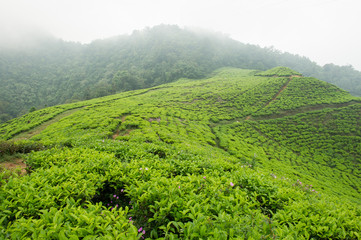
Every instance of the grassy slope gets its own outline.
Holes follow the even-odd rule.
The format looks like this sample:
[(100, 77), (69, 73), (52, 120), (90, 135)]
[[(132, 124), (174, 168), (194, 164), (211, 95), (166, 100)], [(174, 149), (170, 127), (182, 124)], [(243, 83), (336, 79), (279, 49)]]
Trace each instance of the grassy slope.
[[(71, 148), (55, 148), (30, 154), (26, 161), (35, 171), (30, 175), (20, 179), (13, 179), (2, 186), (2, 192), (13, 191), (17, 182), (30, 186), (31, 190), (24, 193), (30, 195), (41, 190), (32, 186), (40, 181), (48, 182), (39, 188), (47, 194), (59, 191), (51, 183), (55, 181), (63, 191), (55, 200), (40, 201), (34, 209), (14, 210), (6, 216), (4, 222), (9, 222), (8, 231), (13, 234), (32, 234), (28, 227), (33, 221), (29, 217), (40, 218), (44, 222), (48, 221), (38, 209), (54, 207), (53, 214), (63, 214), (65, 205), (73, 213), (76, 206), (86, 206), (89, 210), (96, 202), (109, 203), (113, 193), (117, 192), (122, 200), (118, 203), (125, 208), (130, 200), (132, 208), (129, 212), (118, 213), (121, 218), (133, 216), (135, 226), (145, 228), (147, 237), (166, 236), (172, 232), (175, 236), (189, 237), (194, 233), (204, 237), (238, 236), (259, 238), (307, 236), (341, 239), (346, 237), (356, 238), (355, 232), (361, 229), (358, 219), (361, 215), (345, 199), (359, 204), (361, 186), (360, 182), (361, 137), (360, 100), (333, 86), (312, 78), (305, 78), (285, 69), (281, 71), (282, 77), (274, 76), (274, 71), (259, 73), (250, 70), (230, 69), (221, 69), (208, 79), (194, 81), (185, 79), (150, 89), (129, 92), (75, 104), (59, 106), (55, 112), (50, 108), (35, 112), (0, 126), (1, 137), (7, 139), (42, 124), (64, 112), (64, 117), (49, 125), (37, 135), (31, 137), (31, 141), (39, 141), (47, 146), (66, 146)], [(21, 193), (4, 197), (3, 209), (19, 209), (18, 199), (22, 197)], [(129, 223), (123, 229), (129, 237), (137, 234)], [(343, 197), (345, 202), (341, 206), (336, 199), (330, 200), (329, 196)], [(64, 185), (73, 181), (77, 187), (72, 191)], [(71, 115), (66, 116), (66, 110), (77, 108)], [(72, 205), (66, 201), (73, 197), (77, 202)], [(94, 213), (87, 211), (81, 214), (89, 216)], [(92, 204), (86, 205), (86, 200), (91, 200)], [(126, 194), (118, 191), (125, 188)], [(202, 225), (209, 227), (203, 230)]]

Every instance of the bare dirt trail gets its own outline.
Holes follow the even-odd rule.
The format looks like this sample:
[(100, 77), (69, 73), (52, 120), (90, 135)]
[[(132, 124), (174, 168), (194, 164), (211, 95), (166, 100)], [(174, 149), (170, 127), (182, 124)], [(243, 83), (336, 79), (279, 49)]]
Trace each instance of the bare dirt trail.
[[(23, 162), (23, 159), (15, 159), (15, 160), (7, 162), (4, 162), (0, 163), (0, 169), (3, 168), (4, 168), (11, 171), (19, 171), (20, 176), (21, 175), (25, 175), (27, 173), (26, 169), (27, 165)], [(17, 170), (18, 169), (20, 170)]]
[(289, 77), (288, 81), (284, 84), (277, 94), (268, 102), (265, 104), (265, 107), (269, 105), (270, 103), (274, 102), (277, 98), (288, 86), (290, 82), (293, 78), (292, 76), (290, 77)]
[(254, 118), (253, 120), (257, 121), (261, 120), (265, 120), (281, 118), (286, 116), (290, 116), (305, 112), (319, 111), (325, 108), (329, 108), (334, 109), (338, 108), (345, 107), (356, 104), (361, 104), (361, 102), (357, 101), (352, 101), (348, 102), (341, 103), (325, 104), (321, 104), (310, 106), (301, 107), (293, 110), (289, 110), (281, 111), (280, 113), (263, 116), (259, 116), (255, 117)]
[(25, 132), (23, 132), (13, 137), (12, 140), (24, 140), (29, 139), (34, 136), (38, 134), (48, 127), (50, 125), (54, 123), (59, 121), (61, 119), (70, 115), (79, 110), (83, 108), (82, 106), (81, 108), (77, 108), (65, 111), (57, 115), (53, 118), (31, 129)]
[[(277, 99), (277, 98), (288, 86), (291, 80), (295, 77), (302, 77), (298, 75), (293, 75), (289, 77), (287, 81), (276, 94), (271, 100), (266, 103), (264, 107), (266, 107)], [(245, 120), (250, 120), (252, 116), (250, 115), (246, 117)]]
[(112, 135), (112, 139), (114, 140), (120, 135), (120, 131), (118, 128), (115, 133)]

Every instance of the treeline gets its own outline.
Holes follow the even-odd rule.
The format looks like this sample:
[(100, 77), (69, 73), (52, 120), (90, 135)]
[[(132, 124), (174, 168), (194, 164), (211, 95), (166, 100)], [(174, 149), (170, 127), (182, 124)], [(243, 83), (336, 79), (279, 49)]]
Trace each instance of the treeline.
[(129, 90), (145, 88), (173, 81), (183, 77), (193, 79), (202, 78), (208, 75), (218, 68), (227, 66), (242, 68), (264, 70), (277, 66), (286, 66), (294, 69), (306, 76), (313, 76), (337, 85), (355, 95), (361, 95), (361, 73), (350, 66), (341, 67), (331, 64), (321, 67), (307, 58), (287, 53), (282, 53), (272, 48), (262, 48), (256, 45), (244, 44), (219, 34), (213, 33), (199, 33), (186, 29), (182, 29), (176, 26), (161, 25), (139, 31), (134, 31), (130, 36), (120, 36), (103, 40), (98, 40), (86, 45), (48, 38), (32, 48), (18, 50), (0, 49), (0, 122), (5, 121), (28, 112), (33, 106), (37, 109), (58, 104), (94, 98)]

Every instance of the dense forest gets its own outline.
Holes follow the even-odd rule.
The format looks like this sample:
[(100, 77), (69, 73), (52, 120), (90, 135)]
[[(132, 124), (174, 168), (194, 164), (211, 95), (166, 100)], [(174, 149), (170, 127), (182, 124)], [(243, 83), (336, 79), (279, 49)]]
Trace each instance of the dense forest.
[(304, 57), (281, 52), (272, 48), (263, 48), (254, 45), (241, 43), (218, 33), (197, 32), (187, 29), (183, 29), (176, 26), (162, 25), (133, 32), (134, 34), (115, 37), (103, 40), (96, 40), (89, 44), (82, 44), (64, 41), (49, 37), (39, 38), (28, 47), (24, 46), (17, 48), (0, 48), (0, 121), (5, 121), (34, 110), (63, 103), (67, 103), (99, 97), (130, 90), (141, 89), (175, 81), (180, 78), (198, 79), (207, 76), (220, 67), (233, 67), (263, 70), (278, 66), (286, 66), (296, 70), (306, 76), (312, 76), (334, 84), (348, 91), (355, 96), (361, 96), (361, 73), (355, 70), (350, 66), (339, 66), (328, 64), (322, 67)]
[(27, 172), (0, 170), (0, 239), (11, 239), (266, 239), (360, 239), (361, 227), (361, 99), (333, 85), (284, 67), (278, 67), (266, 71), (226, 68), (219, 69), (204, 79), (184, 79), (150, 88), (124, 92), (99, 98), (40, 109), (0, 125), (0, 159), (24, 159)]

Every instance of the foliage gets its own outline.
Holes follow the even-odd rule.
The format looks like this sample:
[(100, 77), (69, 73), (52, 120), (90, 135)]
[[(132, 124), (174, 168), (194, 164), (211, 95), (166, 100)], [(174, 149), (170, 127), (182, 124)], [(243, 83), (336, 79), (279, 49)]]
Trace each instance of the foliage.
[(268, 70), (266, 71), (261, 72), (254, 74), (257, 76), (267, 76), (274, 77), (272, 76), (283, 77), (299, 76), (303, 75), (299, 73), (298, 72), (293, 70), (289, 68), (280, 66), (281, 67), (276, 67)]
[[(0, 122), (4, 122), (27, 113), (31, 110), (38, 109), (59, 104), (68, 103), (104, 96), (130, 90), (146, 88), (175, 81), (181, 78), (197, 79), (207, 76), (217, 69), (223, 67), (231, 67), (255, 69), (262, 71), (277, 66), (286, 66), (296, 70), (306, 76), (313, 76), (334, 84), (349, 91), (355, 95), (361, 96), (361, 73), (350, 66), (337, 66), (329, 64), (322, 67), (304, 57), (280, 52), (271, 48), (262, 48), (258, 46), (240, 43), (220, 34), (210, 33), (199, 33), (174, 26), (161, 25), (139, 31), (134, 31), (130, 36), (120, 36), (108, 39), (95, 41), (85, 45), (49, 38), (39, 38), (40, 42), (31, 48), (11, 50), (7, 49), (0, 49)], [(278, 67), (278, 76), (299, 75), (296, 71), (287, 69), (283, 74), (284, 68)]]
[(4, 155), (12, 155), (16, 153), (21, 153), (26, 154), (24, 153), (29, 153), (32, 151), (36, 151), (43, 150), (44, 148), (44, 146), (40, 143), (35, 142), (31, 141), (6, 141), (0, 140), (0, 157), (2, 157)]
[[(331, 85), (312, 78), (289, 76), (276, 77), (256, 76), (257, 71), (231, 68), (218, 69), (210, 78), (194, 80), (184, 79), (151, 88), (121, 93), (111, 96), (34, 111), (0, 126), (1, 138), (6, 149), (12, 149), (16, 146), (45, 146), (24, 155), (30, 174), (21, 177), (5, 172), (0, 173), (0, 238), (18, 239), (35, 238), (64, 239), (359, 239), (361, 230), (360, 188), (361, 126), (361, 100)], [(34, 135), (25, 134), (46, 125)], [(22, 133), (29, 140), (16, 140)], [(302, 96), (300, 89), (308, 96)], [(120, 73), (123, 78), (127, 73)]]

